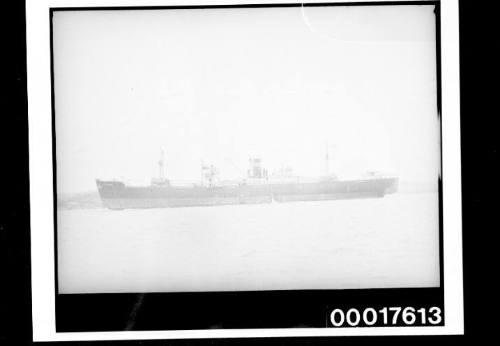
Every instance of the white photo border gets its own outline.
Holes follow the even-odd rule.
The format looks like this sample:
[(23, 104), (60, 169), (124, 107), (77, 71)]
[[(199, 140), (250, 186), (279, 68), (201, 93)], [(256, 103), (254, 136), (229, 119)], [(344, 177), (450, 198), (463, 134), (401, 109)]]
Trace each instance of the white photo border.
[[(311, 336), (370, 336), (393, 335), (455, 335), (464, 333), (463, 298), (461, 172), (460, 137), (458, 0), (440, 0), (441, 71), (442, 119), (442, 190), (443, 240), (442, 248), (445, 318), (445, 326), (421, 327), (314, 328), (181, 330), (57, 333), (55, 320), (54, 205), (53, 194), (54, 182), (52, 137), (50, 23), (49, 16), (50, 8), (66, 7), (165, 6), (259, 4), (295, 3), (290, 0), (256, 0), (252, 1), (230, 0), (141, 0), (26, 0), (26, 25), (29, 139), (31, 246), (32, 316), (34, 341), (119, 340), (144, 339), (174, 339)], [(343, 1), (320, 1), (312, 0), (301, 3), (334, 3)], [(407, 1), (377, 1), (391, 3), (399, 3)]]

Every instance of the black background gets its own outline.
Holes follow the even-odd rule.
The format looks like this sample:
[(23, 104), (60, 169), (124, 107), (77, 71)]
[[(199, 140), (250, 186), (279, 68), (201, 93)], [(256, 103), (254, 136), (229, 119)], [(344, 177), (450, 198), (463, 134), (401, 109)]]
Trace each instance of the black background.
[[(239, 339), (236, 343), (262, 343), (307, 345), (348, 344), (390, 344), (399, 345), (403, 343), (442, 342), (446, 339), (474, 341), (490, 333), (498, 320), (494, 314), (494, 299), (496, 264), (495, 238), (498, 229), (497, 216), (499, 212), (497, 199), (499, 187), (498, 142), (499, 130), (496, 119), (498, 115), (498, 60), (497, 12), (490, 1), (460, 1), (460, 56), (462, 147), (464, 271), (465, 287), (465, 337), (398, 337), (386, 338), (372, 337), (249, 339)], [(25, 26), (24, 5), (22, 1), (3, 3), (3, 45), (2, 54), (6, 59), (2, 81), (7, 89), (2, 93), (3, 107), (0, 126), (2, 190), (0, 221), (1, 253), (4, 270), (0, 283), (2, 298), (0, 343), (8, 345), (30, 344), (32, 339), (30, 277), (28, 143)], [(234, 344), (234, 340), (217, 340), (128, 341), (115, 343), (131, 345), (141, 344), (182, 345), (215, 345)], [(109, 344), (109, 342), (95, 342), (95, 344)], [(88, 344), (83, 341), (75, 344)]]
[[(305, 327), (322, 328), (330, 326), (329, 315), (333, 309), (339, 308), (345, 311), (353, 307), (362, 312), (367, 307), (378, 309), (394, 306), (404, 307), (409, 306), (417, 308), (425, 307), (428, 311), (430, 307), (437, 306), (442, 307), (441, 290), (432, 288), (413, 289), (326, 290), (322, 291), (287, 291), (180, 293), (114, 294), (99, 294), (59, 295), (57, 305), (57, 330), (62, 332), (97, 331), (201, 329), (223, 328), (227, 329), (242, 328), (294, 328)], [(401, 318), (396, 325), (404, 325)], [(381, 323), (373, 326), (382, 326)], [(417, 319), (416, 326), (420, 323)]]

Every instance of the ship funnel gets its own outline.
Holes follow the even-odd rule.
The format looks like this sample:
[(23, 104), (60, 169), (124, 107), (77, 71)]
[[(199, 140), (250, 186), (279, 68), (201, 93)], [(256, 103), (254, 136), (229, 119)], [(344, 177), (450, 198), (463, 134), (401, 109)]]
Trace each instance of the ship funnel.
[(262, 159), (258, 158), (250, 158), (249, 160), (249, 164), (250, 166), (248, 170), (247, 175), (248, 178), (257, 179), (268, 179), (268, 170), (262, 167)]

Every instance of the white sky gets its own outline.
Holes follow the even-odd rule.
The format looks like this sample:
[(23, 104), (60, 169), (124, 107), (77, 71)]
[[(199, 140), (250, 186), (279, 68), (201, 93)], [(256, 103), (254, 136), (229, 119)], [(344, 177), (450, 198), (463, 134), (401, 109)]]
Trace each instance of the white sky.
[(402, 181), (436, 181), (439, 168), (439, 124), (436, 105), (435, 6), (378, 6), (281, 8), (55, 12), (54, 17), (54, 48), (58, 192), (75, 192), (95, 189), (95, 178), (122, 178), (146, 182), (158, 174), (157, 164), (161, 146), (166, 152), (167, 176), (174, 180), (199, 180), (201, 160), (218, 165), (223, 178), (239, 177), (246, 171), (249, 156), (260, 156), (270, 171), (285, 165), (291, 165), (297, 174), (315, 176), (323, 173), (325, 148), (328, 142), (332, 164), (331, 170), (341, 176), (352, 176), (371, 169), (397, 174)]

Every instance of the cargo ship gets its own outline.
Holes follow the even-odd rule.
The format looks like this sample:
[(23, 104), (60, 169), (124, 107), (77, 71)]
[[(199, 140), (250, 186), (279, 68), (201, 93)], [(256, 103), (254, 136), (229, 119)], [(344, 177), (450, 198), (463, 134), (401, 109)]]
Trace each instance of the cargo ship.
[[(153, 178), (149, 186), (132, 186), (118, 180), (104, 180), (96, 179), (97, 188), (103, 204), (106, 208), (117, 210), (133, 208), (157, 208), (246, 204), (278, 203), (300, 201), (311, 201), (366, 198), (379, 198), (398, 191), (398, 177), (388, 176), (373, 172), (369, 172), (361, 179), (340, 179), (326, 171), (324, 175), (316, 178), (307, 178), (294, 176), (290, 168), (283, 169), (276, 174), (268, 174), (268, 170), (263, 168), (261, 158), (250, 158), (246, 177), (238, 180), (222, 181), (218, 179), (218, 169), (212, 165), (201, 164), (201, 178), (200, 182), (185, 185), (178, 185), (165, 178), (163, 152), (159, 164), (159, 178)], [(328, 168), (328, 153), (326, 157)]]

